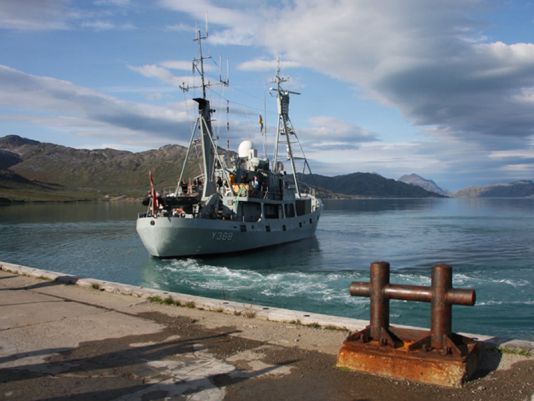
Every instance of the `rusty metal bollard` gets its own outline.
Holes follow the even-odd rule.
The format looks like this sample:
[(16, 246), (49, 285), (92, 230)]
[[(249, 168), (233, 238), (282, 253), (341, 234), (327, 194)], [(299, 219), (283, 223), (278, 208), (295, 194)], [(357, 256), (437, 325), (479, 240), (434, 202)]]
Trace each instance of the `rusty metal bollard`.
[[(410, 379), (425, 382), (453, 386), (458, 386), (475, 370), (477, 361), (476, 342), (469, 338), (452, 333), (452, 305), (474, 305), (476, 297), (474, 289), (452, 289), (452, 268), (445, 264), (434, 265), (432, 271), (432, 282), (430, 287), (409, 285), (400, 285), (390, 284), (390, 263), (380, 261), (372, 263), (370, 267), (370, 282), (353, 282), (350, 287), (350, 295), (370, 297), (371, 301), (370, 314), (370, 324), (364, 330), (350, 335), (344, 343), (338, 356), (338, 366), (394, 377)], [(421, 330), (394, 328), (389, 325), (389, 299), (425, 302), (431, 302), (431, 325), (430, 332)], [(374, 358), (369, 358), (367, 354), (372, 354)], [(428, 371), (421, 370), (424, 365)], [(436, 358), (441, 361), (436, 365)]]

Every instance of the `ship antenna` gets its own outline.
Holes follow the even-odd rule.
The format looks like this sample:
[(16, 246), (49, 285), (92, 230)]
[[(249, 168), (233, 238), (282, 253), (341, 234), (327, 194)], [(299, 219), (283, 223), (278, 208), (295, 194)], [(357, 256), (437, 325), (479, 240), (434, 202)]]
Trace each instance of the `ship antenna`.
[(278, 165), (278, 155), (281, 135), (286, 137), (287, 155), (290, 162), (297, 196), (300, 197), (300, 192), (296, 173), (295, 159), (293, 154), (291, 136), (293, 136), (298, 143), (298, 138), (294, 130), (289, 117), (289, 95), (292, 94), (301, 95), (297, 92), (288, 90), (282, 88), (281, 84), (287, 82), (288, 78), (281, 76), (280, 69), (280, 58), (277, 58), (277, 70), (273, 83), (276, 83), (276, 88), (271, 88), (271, 92), (275, 92), (277, 97), (278, 109), (278, 125), (274, 156), (273, 165), (273, 171), (280, 173)]
[[(207, 97), (207, 88), (211, 87), (212, 83), (206, 79), (204, 65), (204, 61), (212, 57), (203, 55), (202, 41), (208, 39), (207, 26), (207, 17), (206, 20), (206, 30), (203, 35), (199, 28), (193, 41), (198, 42), (199, 52), (199, 57), (192, 60), (192, 70), (199, 73), (201, 80), (201, 86), (196, 86), (183, 83), (179, 86), (185, 93), (193, 88), (202, 88), (202, 97), (193, 99), (199, 104), (199, 114), (195, 125), (193, 129), (192, 138), (194, 137), (196, 130), (200, 131), (203, 164), (202, 168), (204, 177), (204, 181), (202, 197), (203, 199), (215, 192), (215, 182), (214, 178), (215, 164), (216, 159), (220, 166), (224, 166), (224, 162), (220, 157), (217, 150), (216, 139), (213, 134), (211, 114), (215, 111), (210, 107), (210, 103)], [(229, 81), (220, 78), (218, 83), (227, 86)], [(187, 154), (180, 176), (180, 182), (184, 171), (187, 159)], [(190, 146), (194, 142), (190, 141)]]

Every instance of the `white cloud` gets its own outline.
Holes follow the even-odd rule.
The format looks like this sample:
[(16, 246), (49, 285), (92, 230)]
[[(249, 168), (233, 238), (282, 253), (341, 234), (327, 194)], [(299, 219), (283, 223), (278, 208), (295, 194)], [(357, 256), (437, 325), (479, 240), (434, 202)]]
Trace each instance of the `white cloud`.
[(293, 68), (297, 68), (301, 66), (298, 62), (287, 60), (268, 59), (262, 58), (256, 58), (258, 59), (251, 60), (241, 63), (237, 68), (244, 71), (275, 71), (279, 65), (282, 70), (285, 70)]
[(302, 129), (303, 135), (298, 134), (306, 148), (317, 150), (352, 149), (358, 148), (362, 142), (374, 142), (378, 140), (376, 135), (358, 126), (353, 125), (334, 117), (328, 116), (317, 116), (310, 119), (309, 127)]
[[(231, 2), (217, 20), (221, 37), (240, 38), (246, 43), (262, 46), (272, 55), (281, 54), (300, 65), (354, 85), (369, 98), (399, 110), (406, 119), (423, 130), (435, 146), (423, 146), (432, 154), (415, 156), (406, 148), (397, 143), (392, 151), (382, 143), (364, 143), (357, 151), (368, 167), (377, 163), (364, 151), (376, 146), (387, 155), (377, 167), (387, 164), (392, 170), (407, 166), (439, 169), (473, 178), (478, 174), (489, 179), (504, 170), (524, 174), (532, 173), (534, 160), (530, 157), (514, 163), (510, 158), (496, 157), (501, 152), (531, 152), (534, 141), (534, 44), (490, 41), (482, 30), (485, 21), (478, 20), (492, 4), (479, 0), (449, 0), (438, 2), (422, 0), (363, 0), (356, 2), (352, 0), (294, 0), (270, 6), (253, 1), (246, 4)], [(179, 7), (179, 2), (169, 1), (162, 3), (167, 6), (173, 3), (175, 9), (199, 18), (201, 10), (195, 6)], [(268, 62), (258, 59), (241, 64), (240, 69), (260, 70), (267, 67)], [(200, 5), (212, 15), (222, 7), (205, 0)], [(337, 152), (330, 153), (322, 152), (323, 160), (339, 160)], [(337, 138), (323, 143), (338, 148), (344, 141)], [(409, 157), (399, 159), (399, 149), (404, 150)], [(456, 150), (470, 149), (471, 153)], [(352, 153), (347, 151), (347, 161)], [(245, 20), (249, 23), (236, 23)]]
[[(47, 31), (58, 30), (91, 29), (97, 31), (122, 30), (131, 30), (136, 29), (134, 24), (116, 19), (116, 7), (125, 7), (130, 4), (130, 0), (102, 0), (94, 2), (82, 2), (77, 4), (70, 0), (2, 0), (0, 4), (0, 29), (6, 29), (20, 31)], [(98, 8), (92, 7), (93, 5), (102, 6)]]
[(198, 86), (199, 82), (198, 78), (190, 76), (176, 76), (168, 69), (156, 64), (150, 64), (152, 65), (132, 66), (128, 66), (131, 70), (140, 74), (148, 78), (155, 78), (159, 80), (175, 87), (176, 88), (192, 86)]
[[(159, 106), (124, 101), (87, 88), (77, 86), (70, 82), (48, 77), (44, 77), (27, 74), (9, 67), (0, 65), (0, 105), (18, 109), (16, 118), (41, 126), (67, 130), (70, 134), (83, 132), (87, 135), (105, 135), (108, 141), (113, 138), (118, 141), (124, 138), (136, 138), (140, 141), (149, 139), (152, 144), (166, 144), (171, 139), (175, 142), (188, 140), (194, 115), (190, 115), (191, 106), (190, 102), (170, 104)], [(3, 115), (3, 119), (11, 119), (9, 115)]]
[[(199, 3), (184, 5), (182, 1), (163, 1), (164, 6), (199, 17), (202, 9), (218, 15), (216, 19), (225, 37), (252, 37), (252, 43), (266, 47), (273, 54), (284, 54), (289, 60), (358, 86), (372, 98), (399, 109), (414, 124), (450, 127), (449, 134), (468, 139), (480, 140), (480, 136), (528, 137), (534, 134), (534, 115), (530, 112), (531, 106), (530, 98), (520, 98), (516, 94), (534, 88), (534, 45), (528, 43), (506, 44), (502, 42), (486, 43), (473, 18), (484, 6), (479, 0), (449, 0), (437, 3), (429, 3), (423, 0), (409, 0), (401, 2), (393, 0), (371, 1), (334, 0), (326, 1), (294, 0), (275, 7), (266, 7), (257, 2), (224, 8), (206, 0)], [(258, 60), (242, 64), (241, 68), (265, 68), (266, 64)]]
[[(210, 39), (210, 43), (220, 45), (252, 45), (256, 36), (257, 27), (267, 22), (262, 17), (263, 12), (259, 10), (265, 8), (261, 2), (251, 1), (246, 2), (242, 1), (227, 3), (223, 6), (219, 6), (208, 0), (199, 0), (186, 2), (181, 0), (160, 0), (159, 3), (162, 7), (179, 12), (186, 13), (192, 16), (195, 21), (208, 21), (208, 28)], [(212, 24), (219, 28), (217, 29), (211, 29)], [(206, 27), (202, 26), (200, 30), (204, 31)], [(230, 27), (227, 29), (220, 29), (220, 27)], [(231, 7), (234, 4), (235, 8)]]
[(164, 61), (160, 63), (159, 64), (163, 67), (170, 69), (187, 71), (191, 71), (192, 69), (192, 62), (190, 61), (174, 60), (167, 60), (169, 61)]
[(194, 26), (181, 23), (177, 23), (179, 24), (167, 25), (165, 28), (165, 30), (170, 31), (176, 31), (180, 32), (184, 31), (195, 32), (195, 28)]
[(508, 158), (525, 159), (534, 159), (534, 149), (516, 149), (514, 150), (510, 150), (494, 151), (489, 154), (489, 157), (493, 159), (504, 159)]
[(114, 23), (110, 21), (100, 20), (94, 20), (90, 21), (82, 21), (80, 24), (81, 27), (86, 28), (94, 29), (96, 31), (104, 31), (111, 30), (115, 28), (115, 24)]
[(96, 5), (105, 6), (112, 6), (123, 7), (131, 5), (131, 0), (95, 0), (94, 4)]
[(23, 31), (32, 31), (59, 30), (68, 29), (69, 25), (68, 20), (72, 16), (72, 12), (69, 8), (69, 0), (4, 0), (0, 2), (0, 29), (9, 29)]

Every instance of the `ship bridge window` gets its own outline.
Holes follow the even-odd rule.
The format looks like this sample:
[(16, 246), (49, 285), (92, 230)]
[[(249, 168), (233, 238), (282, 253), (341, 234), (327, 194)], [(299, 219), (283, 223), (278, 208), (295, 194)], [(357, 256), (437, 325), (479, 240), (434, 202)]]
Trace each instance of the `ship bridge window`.
[(280, 205), (276, 204), (264, 204), (264, 215), (266, 219), (278, 219), (280, 216)]
[(290, 218), (291, 217), (295, 217), (295, 211), (294, 204), (290, 203), (292, 204), (286, 204), (284, 205), (285, 209), (285, 213), (286, 217)]
[(239, 202), (239, 212), (242, 217), (243, 221), (248, 222), (255, 222), (259, 220), (261, 216), (261, 206), (259, 203), (251, 202)]
[(297, 216), (300, 216), (311, 213), (311, 199), (297, 199), (296, 202), (296, 208)]

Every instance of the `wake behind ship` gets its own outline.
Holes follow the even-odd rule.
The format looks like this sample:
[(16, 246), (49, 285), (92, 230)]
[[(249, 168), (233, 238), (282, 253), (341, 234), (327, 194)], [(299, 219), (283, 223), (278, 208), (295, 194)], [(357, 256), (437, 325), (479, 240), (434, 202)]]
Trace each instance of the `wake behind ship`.
[[(278, 109), (278, 126), (272, 162), (266, 158), (260, 158), (251, 141), (243, 141), (239, 146), (237, 155), (231, 158), (221, 154), (212, 131), (210, 102), (206, 97), (206, 90), (209, 85), (204, 79), (204, 60), (201, 43), (204, 38), (198, 31), (195, 41), (199, 41), (200, 57), (192, 62), (194, 69), (200, 73), (203, 97), (194, 99), (198, 104), (198, 116), (176, 188), (173, 192), (160, 196), (155, 192), (150, 175), (150, 195), (147, 201), (147, 211), (138, 216), (136, 229), (145, 247), (152, 256), (163, 258), (219, 254), (243, 251), (297, 241), (314, 235), (322, 208), (322, 203), (312, 191), (301, 188), (297, 179), (297, 163), (301, 164), (304, 172), (310, 168), (289, 117), (289, 95), (297, 93), (282, 89), (281, 84), (287, 80), (281, 77), (279, 68), (275, 79), (276, 87), (271, 90), (276, 94)], [(187, 159), (199, 146), (202, 159), (201, 174), (194, 177), (185, 177)], [(294, 156), (294, 147), (300, 151), (299, 156)], [(284, 163), (291, 169), (286, 171)]]

